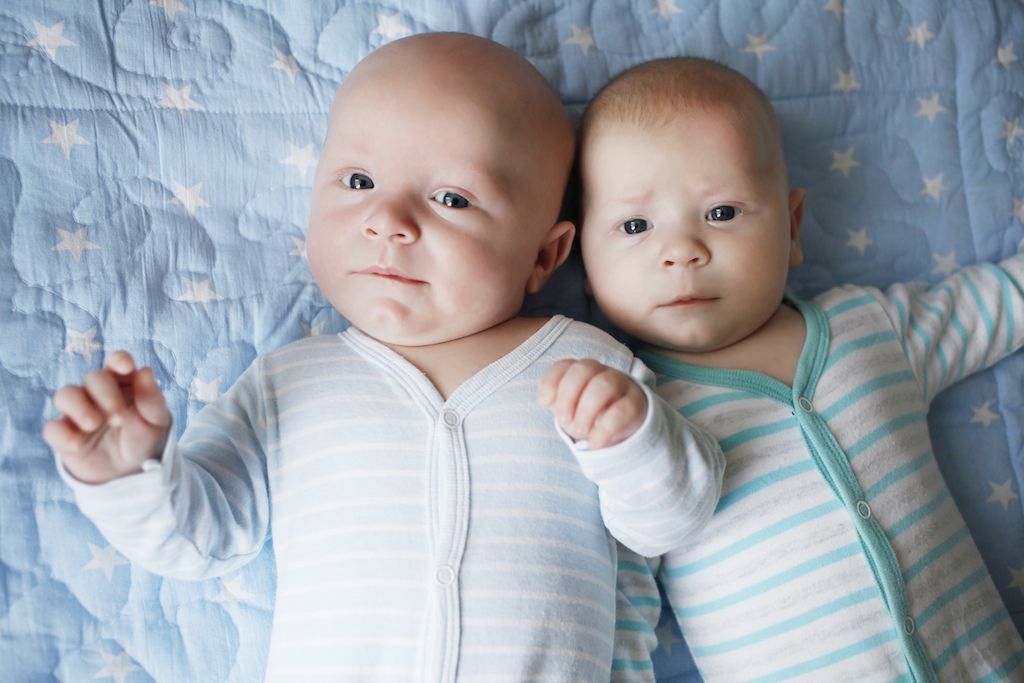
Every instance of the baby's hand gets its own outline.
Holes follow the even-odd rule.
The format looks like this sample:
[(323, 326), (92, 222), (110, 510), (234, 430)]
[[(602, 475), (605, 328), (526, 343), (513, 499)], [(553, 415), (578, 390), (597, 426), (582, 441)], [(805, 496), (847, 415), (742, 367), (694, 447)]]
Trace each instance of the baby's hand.
[(541, 381), (538, 399), (541, 405), (551, 406), (562, 429), (576, 440), (588, 440), (589, 448), (596, 449), (614, 445), (623, 441), (635, 432), (643, 422), (647, 409), (647, 400), (638, 383), (628, 375), (593, 360), (562, 360), (552, 366)]
[(132, 356), (123, 350), (108, 355), (103, 369), (90, 372), (81, 386), (67, 385), (58, 390), (53, 397), (54, 406), (63, 416), (47, 423), (43, 430), (43, 439), (58, 454), (67, 470), (81, 482), (99, 484), (140, 471), (143, 461), (161, 454), (171, 423), (171, 416), (150, 368), (137, 370)]

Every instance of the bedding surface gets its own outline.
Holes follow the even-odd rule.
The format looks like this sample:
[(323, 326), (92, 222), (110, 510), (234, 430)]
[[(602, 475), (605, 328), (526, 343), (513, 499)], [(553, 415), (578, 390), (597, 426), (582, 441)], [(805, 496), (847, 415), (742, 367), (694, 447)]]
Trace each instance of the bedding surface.
[[(128, 564), (78, 512), (39, 434), (44, 421), (54, 416), (50, 395), (100, 365), (106, 352), (125, 347), (156, 371), (181, 430), (191, 415), (228, 387), (257, 354), (304, 336), (334, 333), (347, 326), (313, 286), (303, 251), (309, 189), (333, 92), (358, 59), (385, 42), (416, 32), (453, 29), (490, 37), (526, 55), (557, 89), (575, 116), (610, 75), (645, 59), (686, 53), (718, 59), (747, 74), (766, 91), (780, 113), (792, 183), (809, 191), (802, 241), (807, 262), (792, 274), (791, 287), (805, 298), (844, 281), (883, 287), (897, 280), (935, 281), (959, 266), (999, 259), (1024, 248), (1024, 4), (1018, 1), (907, 0), (864, 3), (847, 0), (521, 0), (473, 1), (100, 0), (91, 3), (8, 0), (0, 10), (0, 675), (3, 681), (256, 681), (263, 675), (276, 584), (270, 545), (251, 565), (220, 579), (194, 583), (162, 579)], [(941, 395), (929, 417), (939, 463), (1019, 630), (1024, 630), (1024, 354), (1019, 353)], [(582, 267), (575, 259), (526, 308), (535, 315), (561, 313), (602, 324), (583, 292)], [(677, 629), (663, 617), (655, 666), (662, 681), (699, 680)]]

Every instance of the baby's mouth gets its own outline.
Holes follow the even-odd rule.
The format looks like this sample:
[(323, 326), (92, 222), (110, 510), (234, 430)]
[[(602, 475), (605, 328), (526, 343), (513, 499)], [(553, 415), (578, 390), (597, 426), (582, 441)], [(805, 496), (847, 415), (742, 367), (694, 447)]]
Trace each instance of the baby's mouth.
[(658, 307), (666, 307), (670, 308), (695, 306), (712, 302), (717, 299), (710, 297), (703, 297), (689, 296), (687, 297), (682, 297), (661, 305)]
[(367, 275), (390, 280), (401, 284), (418, 285), (428, 284), (425, 281), (413, 278), (406, 275), (395, 268), (374, 266), (360, 271), (356, 274)]

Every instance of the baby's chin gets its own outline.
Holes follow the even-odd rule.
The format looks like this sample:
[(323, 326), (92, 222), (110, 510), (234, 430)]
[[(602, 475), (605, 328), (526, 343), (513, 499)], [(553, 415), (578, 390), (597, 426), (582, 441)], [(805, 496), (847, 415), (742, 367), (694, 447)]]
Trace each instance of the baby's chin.
[(467, 331), (458, 327), (441, 324), (436, 324), (431, 321), (417, 321), (401, 317), (397, 319), (386, 314), (365, 316), (346, 316), (350, 323), (366, 335), (391, 348), (406, 348), (436, 346), (468, 336)]

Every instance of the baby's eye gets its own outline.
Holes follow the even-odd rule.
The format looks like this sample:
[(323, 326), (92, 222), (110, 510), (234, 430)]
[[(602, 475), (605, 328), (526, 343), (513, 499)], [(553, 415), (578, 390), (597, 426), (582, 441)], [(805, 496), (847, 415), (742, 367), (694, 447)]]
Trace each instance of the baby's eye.
[(344, 175), (341, 179), (341, 183), (348, 188), (357, 190), (372, 189), (374, 186), (372, 179), (367, 175), (360, 173), (352, 173)]
[(470, 203), (466, 198), (457, 193), (449, 191), (441, 191), (432, 196), (433, 200), (450, 208), (461, 209), (469, 207)]
[(647, 219), (637, 218), (632, 218), (626, 221), (621, 225), (622, 229), (626, 234), (633, 235), (641, 233), (647, 230), (649, 226)]
[(734, 219), (739, 213), (738, 209), (732, 206), (725, 205), (715, 207), (709, 210), (707, 214), (707, 220), (715, 222), (725, 222)]

